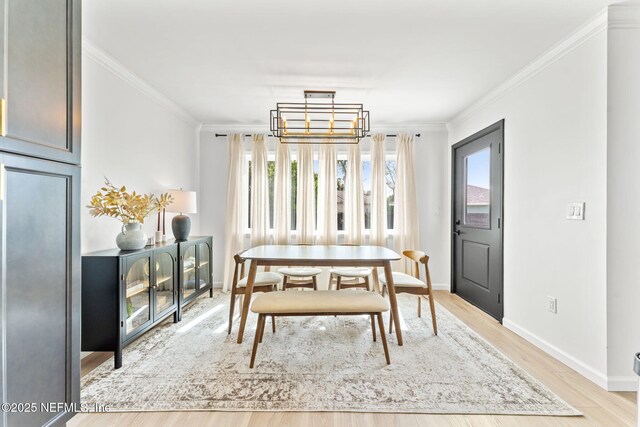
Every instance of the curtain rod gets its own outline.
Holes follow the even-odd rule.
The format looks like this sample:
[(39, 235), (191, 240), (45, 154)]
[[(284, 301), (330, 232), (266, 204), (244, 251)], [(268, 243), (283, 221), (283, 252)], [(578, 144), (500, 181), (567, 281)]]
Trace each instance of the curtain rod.
[[(215, 137), (225, 137), (229, 136), (227, 134), (223, 134), (215, 133)], [(386, 137), (397, 137), (397, 135), (395, 134), (387, 134)], [(421, 135), (422, 134), (419, 133), (415, 134), (415, 137), (420, 137)], [(248, 137), (253, 136), (250, 134), (246, 134), (243, 136)], [(274, 137), (274, 136), (275, 135), (269, 134), (265, 136)], [(371, 137), (370, 133), (369, 135), (364, 136), (366, 137)]]

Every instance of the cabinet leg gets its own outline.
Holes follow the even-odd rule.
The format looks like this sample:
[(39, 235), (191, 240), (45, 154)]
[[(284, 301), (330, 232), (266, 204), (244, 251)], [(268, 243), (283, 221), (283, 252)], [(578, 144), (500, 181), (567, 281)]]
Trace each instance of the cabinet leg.
[(178, 323), (179, 319), (178, 318), (178, 312), (176, 312), (178, 311), (174, 312), (173, 317), (173, 321), (174, 323)]
[(213, 298), (213, 287), (211, 287), (209, 291), (209, 297), (212, 298)]
[(122, 367), (122, 349), (119, 349), (114, 352), (114, 369), (118, 369)]

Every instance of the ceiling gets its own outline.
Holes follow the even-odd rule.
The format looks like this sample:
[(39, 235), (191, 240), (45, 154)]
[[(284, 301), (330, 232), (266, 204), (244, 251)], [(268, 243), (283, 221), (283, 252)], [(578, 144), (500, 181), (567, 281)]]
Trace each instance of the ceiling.
[(372, 123), (397, 124), (444, 122), (515, 73), (607, 6), (611, 0), (333, 0), (85, 0), (83, 4), (83, 35), (130, 70), (191, 114), (197, 121), (208, 124), (267, 124), (269, 111), (279, 101), (302, 101), (304, 89), (337, 90), (336, 102), (361, 102), (371, 111)]

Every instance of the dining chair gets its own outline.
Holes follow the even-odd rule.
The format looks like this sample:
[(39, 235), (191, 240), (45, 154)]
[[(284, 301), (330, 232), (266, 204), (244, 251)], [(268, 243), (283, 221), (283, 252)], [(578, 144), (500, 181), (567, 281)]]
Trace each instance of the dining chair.
[[(437, 335), (437, 326), (434, 296), (433, 296), (431, 279), (428, 264), (429, 258), (423, 251), (407, 250), (402, 254), (414, 262), (412, 266), (413, 275), (400, 272), (393, 272), (392, 277), (396, 294), (401, 293), (413, 294), (418, 296), (418, 317), (421, 317), (421, 303), (423, 295), (428, 297), (434, 335)], [(385, 273), (379, 274), (379, 280), (383, 287), (382, 292), (384, 296), (388, 290), (387, 287)], [(426, 283), (419, 279), (419, 265), (424, 264), (425, 271)], [(392, 334), (393, 326), (393, 315), (390, 311), (390, 323), (389, 330)]]
[[(372, 272), (372, 268), (360, 267), (334, 267), (330, 269), (328, 289), (332, 290), (334, 282), (337, 290), (353, 288), (365, 288), (366, 290), (370, 290), (370, 284), (369, 277)], [(358, 244), (350, 243), (343, 243), (339, 246), (359, 246)]]
[(317, 291), (317, 276), (323, 271), (319, 268), (311, 267), (286, 267), (278, 270), (279, 273), (283, 275), (282, 288), (283, 291), (293, 288), (309, 288)]
[[(293, 288), (307, 288), (317, 290), (317, 278), (322, 272), (321, 268), (311, 267), (301, 267), (290, 266), (281, 268), (277, 271), (283, 275), (282, 288), (283, 291)], [(300, 243), (294, 246), (313, 246), (312, 244), (304, 243)]]
[(330, 270), (329, 289), (333, 289), (333, 283), (335, 282), (337, 290), (352, 288), (364, 288), (371, 291), (369, 277), (372, 272), (372, 268), (346, 267), (341, 267), (339, 268), (334, 268)]
[[(251, 298), (251, 295), (246, 295), (246, 287), (249, 276), (245, 277), (245, 263), (240, 254), (236, 254), (234, 257), (235, 266), (233, 280), (231, 290), (231, 296), (228, 327), (228, 334), (231, 334), (235, 304), (238, 297), (247, 298)], [(268, 271), (257, 272), (255, 278), (252, 293), (261, 292), (270, 292), (278, 290), (278, 284), (281, 282), (282, 278), (279, 274)], [(275, 334), (275, 319), (272, 315), (272, 329)]]

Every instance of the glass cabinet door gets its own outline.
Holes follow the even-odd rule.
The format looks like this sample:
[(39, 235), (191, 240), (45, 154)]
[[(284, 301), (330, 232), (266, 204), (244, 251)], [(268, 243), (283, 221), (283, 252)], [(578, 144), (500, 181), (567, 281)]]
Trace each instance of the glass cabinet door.
[(210, 254), (210, 246), (206, 243), (199, 243), (198, 246), (198, 274), (199, 283), (198, 287), (201, 288), (205, 286), (210, 283), (211, 277)]
[(131, 334), (151, 320), (150, 272), (149, 268), (151, 259), (149, 256), (135, 261), (130, 265), (126, 276), (125, 289), (126, 294), (125, 297), (126, 311), (125, 330), (127, 336)]
[(186, 248), (183, 257), (183, 264), (182, 262), (183, 270), (182, 272), (183, 276), (183, 298), (187, 298), (193, 294), (196, 290), (196, 247), (197, 246), (193, 245)]
[(175, 301), (174, 288), (174, 258), (168, 252), (156, 252), (155, 301), (155, 312), (156, 316), (160, 315), (166, 310), (174, 305)]

